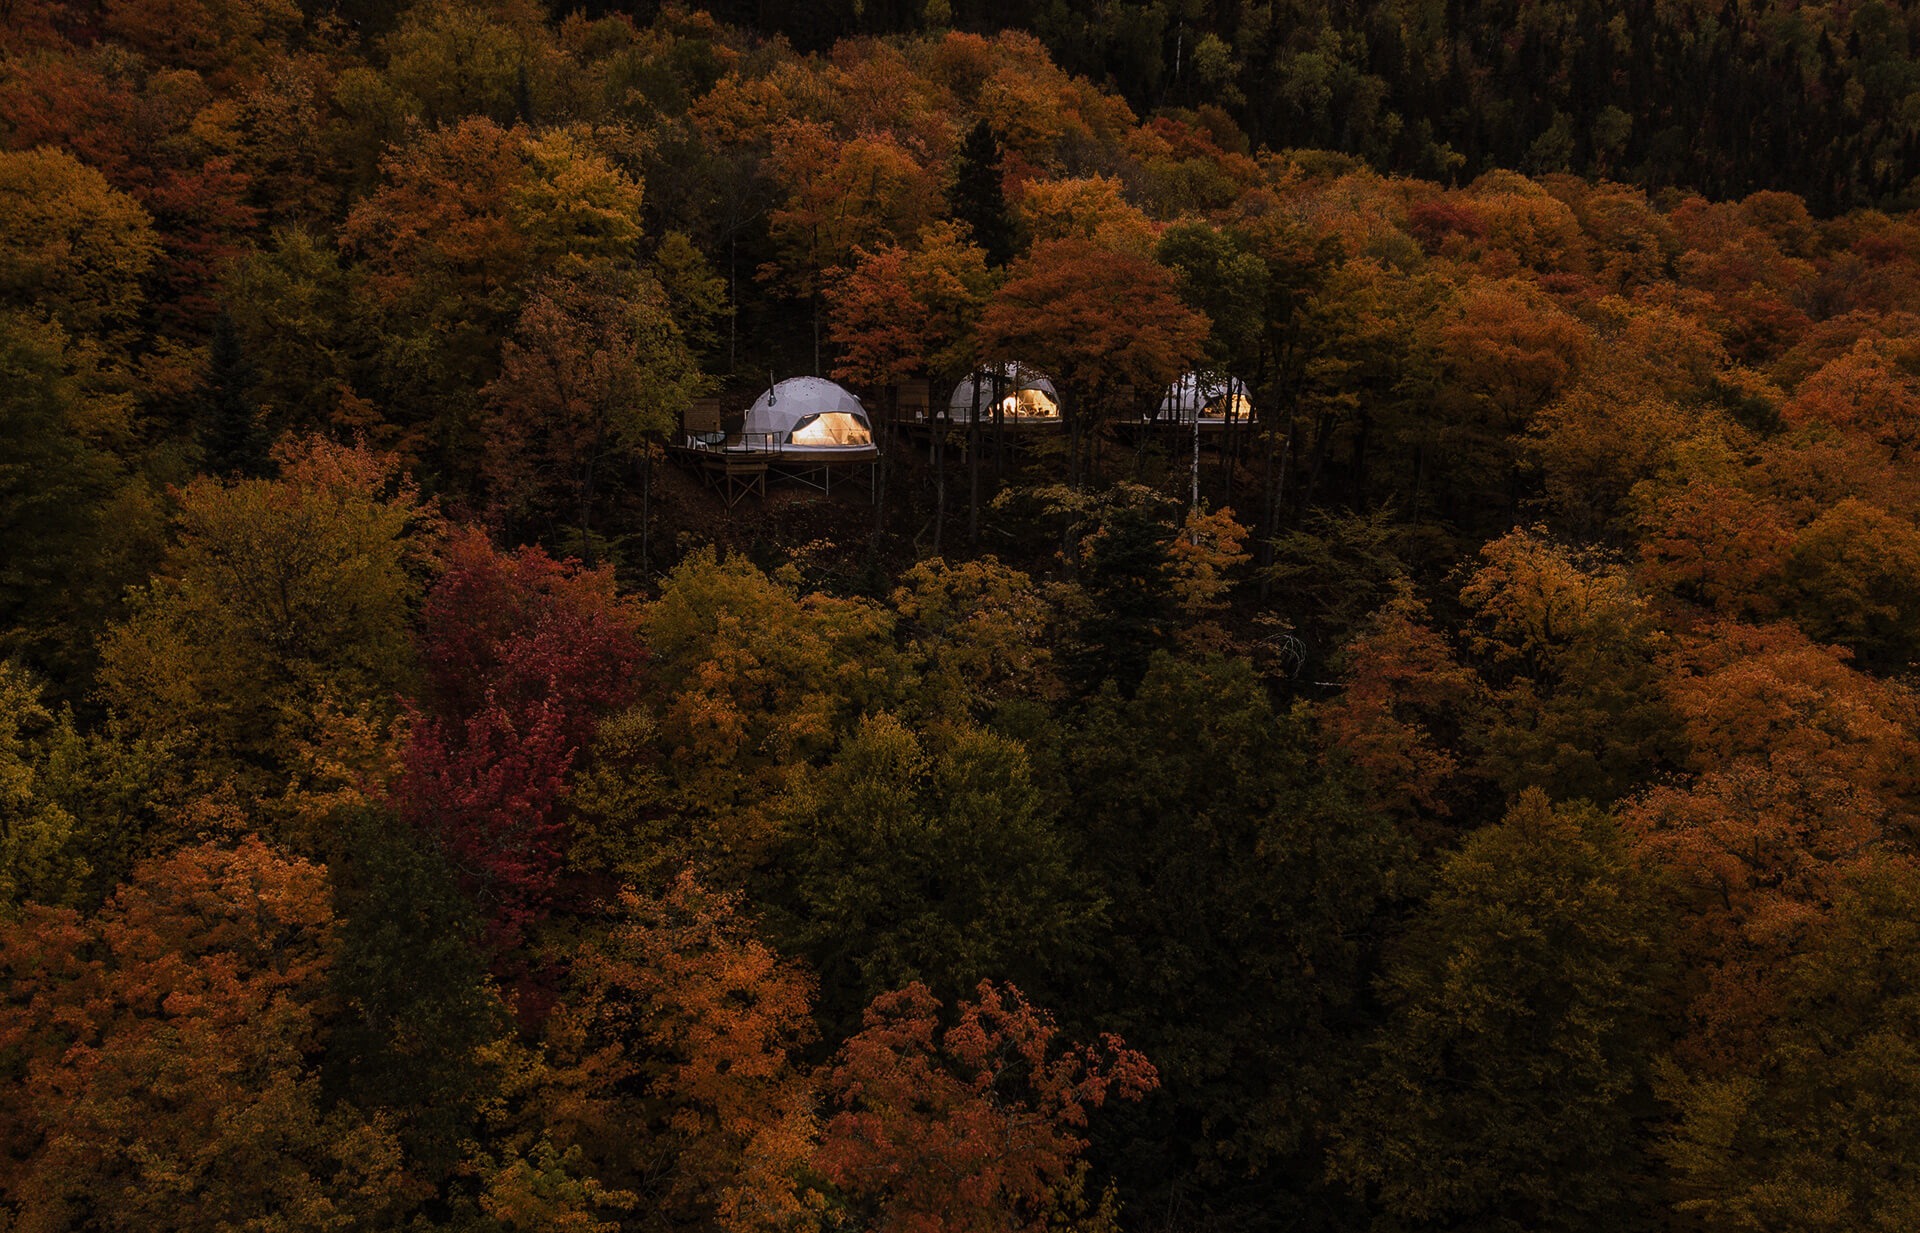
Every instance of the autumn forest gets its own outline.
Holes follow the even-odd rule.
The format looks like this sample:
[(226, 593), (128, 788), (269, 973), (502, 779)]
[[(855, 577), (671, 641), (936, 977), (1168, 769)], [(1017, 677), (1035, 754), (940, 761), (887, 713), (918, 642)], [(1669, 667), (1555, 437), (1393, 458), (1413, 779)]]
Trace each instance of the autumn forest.
[[(0, 0), (0, 1232), (432, 1233), (1789, 1233), (1920, 1228), (1920, 214), (1920, 9), (1898, 3), (1311, 0), (774, 0), (695, 7), (602, 0)], [(818, 465), (752, 443), (755, 408), (800, 387), (842, 399)], [(1229, 390), (1216, 417), (1179, 400)]]

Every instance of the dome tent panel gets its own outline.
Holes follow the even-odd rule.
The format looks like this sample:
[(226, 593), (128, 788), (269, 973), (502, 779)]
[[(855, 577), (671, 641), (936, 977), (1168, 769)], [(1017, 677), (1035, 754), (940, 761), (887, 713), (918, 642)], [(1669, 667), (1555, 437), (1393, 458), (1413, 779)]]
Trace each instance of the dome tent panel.
[(782, 380), (761, 394), (747, 410), (740, 432), (749, 444), (762, 444), (783, 455), (798, 455), (828, 459), (845, 456), (849, 461), (870, 457), (875, 453), (870, 420), (859, 400), (842, 386), (821, 378), (801, 377)]
[(1017, 361), (1004, 361), (981, 367), (957, 385), (949, 399), (949, 415), (957, 424), (970, 422), (977, 402), (982, 421), (993, 419), (996, 390), (1004, 423), (1044, 424), (1058, 422), (1061, 417), (1058, 391), (1047, 376)]
[(1200, 372), (1189, 372), (1167, 387), (1156, 416), (1161, 423), (1192, 424), (1197, 416), (1201, 424), (1250, 423), (1254, 418), (1254, 409), (1246, 383), (1239, 378)]

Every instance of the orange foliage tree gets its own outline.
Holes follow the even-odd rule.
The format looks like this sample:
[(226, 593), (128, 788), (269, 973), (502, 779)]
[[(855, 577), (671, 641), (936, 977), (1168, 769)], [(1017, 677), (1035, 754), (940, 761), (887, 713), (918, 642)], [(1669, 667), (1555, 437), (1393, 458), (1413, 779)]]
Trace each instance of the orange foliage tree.
[(1486, 687), (1474, 672), (1460, 663), (1444, 634), (1434, 628), (1424, 604), (1402, 593), (1376, 614), (1366, 630), (1345, 649), (1345, 689), (1317, 712), (1330, 753), (1356, 767), (1371, 803), (1409, 821), (1443, 819), (1451, 815), (1460, 787), (1461, 760), (1452, 740), (1488, 702)]
[(34, 909), (0, 930), (0, 961), (6, 992), (0, 1004), (0, 1050), (9, 1072), (0, 1106), (6, 1144), (0, 1187), (25, 1227), (68, 1228), (80, 1222), (107, 1228), (170, 1230), (253, 1227), (313, 1231), (394, 1221), (418, 1193), (404, 1172), (399, 1145), (383, 1124), (324, 1098), (312, 1061), (326, 1041), (335, 926), (324, 867), (281, 856), (251, 837), (232, 848), (199, 846), (141, 864), (109, 902), (89, 919), (66, 910)]
[(1088, 1116), (1111, 1096), (1137, 1100), (1157, 1086), (1157, 1074), (1146, 1058), (1109, 1034), (1098, 1045), (1055, 1048), (1058, 1028), (1015, 989), (981, 982), (973, 1000), (960, 1003), (956, 1023), (941, 1030), (939, 1001), (919, 983), (875, 999), (865, 1014), (863, 1030), (848, 1040), (822, 1075), (823, 1089), (840, 1109), (825, 1122), (815, 1165), (869, 1226), (885, 1233), (1041, 1231), (1072, 1180)]
[(1147, 257), (1104, 249), (1085, 239), (1061, 239), (1038, 244), (1010, 268), (1007, 280), (987, 306), (978, 328), (982, 354), (1017, 356), (1052, 373), (1062, 387), (1078, 392), (1064, 408), (1079, 440), (1089, 418), (1120, 408), (1124, 386), (1139, 399), (1159, 390), (1198, 359), (1210, 329), (1207, 319), (1181, 302), (1174, 273)]
[(1878, 868), (1909, 864), (1902, 851), (1913, 831), (1914, 700), (1908, 690), (1852, 669), (1844, 651), (1816, 646), (1792, 626), (1711, 628), (1669, 656), (1667, 689), (1699, 773), (1690, 783), (1657, 786), (1627, 804), (1621, 815), (1642, 859), (1670, 875), (1680, 922), (1675, 941), (1690, 964), (1689, 1025), (1682, 1049), (1689, 1060), (1720, 1067), (1748, 1060), (1780, 1007), (1779, 965), (1824, 927), (1839, 887)]
[(657, 897), (626, 888), (615, 898), (612, 928), (577, 952), (564, 998), (548, 1021), (547, 1036), (557, 1064), (549, 1108), (564, 1140), (584, 1150), (604, 1180), (628, 1187), (650, 1201), (669, 1224), (706, 1219), (728, 1233), (770, 1233), (802, 1225), (809, 1204), (803, 1178), (815, 1131), (811, 1079), (796, 1063), (795, 1052), (811, 1039), (811, 979), (756, 938), (735, 896), (707, 892), (688, 871)]
[(974, 360), (974, 330), (993, 285), (984, 250), (967, 240), (956, 224), (939, 223), (922, 232), (915, 247), (888, 245), (871, 252), (858, 250), (854, 265), (829, 287), (828, 335), (841, 353), (833, 375), (858, 382), (886, 384), (921, 375), (949, 376), (968, 368)]

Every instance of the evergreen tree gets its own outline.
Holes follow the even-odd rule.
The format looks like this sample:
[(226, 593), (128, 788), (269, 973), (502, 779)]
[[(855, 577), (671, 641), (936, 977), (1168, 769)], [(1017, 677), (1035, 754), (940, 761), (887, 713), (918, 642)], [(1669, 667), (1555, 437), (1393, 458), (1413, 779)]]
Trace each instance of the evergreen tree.
[(214, 323), (207, 374), (198, 396), (199, 436), (207, 472), (220, 475), (259, 476), (267, 470), (267, 456), (270, 440), (252, 392), (259, 376), (242, 349), (232, 316), (223, 309)]
[(975, 244), (985, 251), (990, 265), (997, 267), (1006, 265), (1014, 255), (1015, 248), (1012, 222), (1003, 191), (1001, 154), (998, 142), (987, 120), (982, 117), (969, 132), (959, 155), (956, 179), (949, 195), (949, 206), (953, 217), (969, 226)]
[(10, 313), (0, 316), (0, 545), (0, 653), (26, 653), (39, 663), (67, 667), (84, 654), (68, 632), (76, 627), (86, 584), (99, 572), (101, 511), (111, 495), (117, 477), (114, 459), (87, 440), (77, 426), (87, 419), (86, 394), (68, 374), (70, 345), (56, 325)]

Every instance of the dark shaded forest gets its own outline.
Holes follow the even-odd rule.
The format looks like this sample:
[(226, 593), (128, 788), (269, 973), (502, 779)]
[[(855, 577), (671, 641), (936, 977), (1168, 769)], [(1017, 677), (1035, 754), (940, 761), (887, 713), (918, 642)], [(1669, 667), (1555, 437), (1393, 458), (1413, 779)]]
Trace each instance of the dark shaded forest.
[[(289, 0), (0, 0), (0, 1230), (872, 1233), (1909, 1229), (1920, 1204), (1920, 220), (1906, 212), (1919, 119), (1909, 13), (1890, 5), (968, 5), (540, 6), (520, 0), (295, 5)], [(865, 484), (775, 485), (731, 505), (684, 464), (690, 419), (800, 373), (835, 378), (862, 397), (879, 454)], [(1024, 435), (905, 411), (1010, 358), (1052, 377), (1060, 426)], [(1254, 412), (1202, 437), (1155, 419), (1165, 389), (1195, 371), (1240, 379)]]
[(1013, 27), (1036, 33), (1063, 68), (1111, 87), (1144, 115), (1166, 108), (1219, 107), (1258, 145), (1336, 150), (1359, 156), (1378, 170), (1460, 183), (1495, 168), (1608, 177), (1652, 188), (1677, 187), (1724, 198), (1769, 189), (1795, 192), (1822, 215), (1862, 205), (1911, 204), (1916, 163), (1916, 15), (1909, 6), (1882, 2), (1811, 4), (1726, 0), (1470, 3), (1461, 0), (1243, 3), (1182, 0), (1004, 3), (983, 0), (779, 2), (712, 5), (720, 19), (789, 38), (802, 50), (823, 52), (842, 37), (905, 34), (940, 25), (985, 34)]

